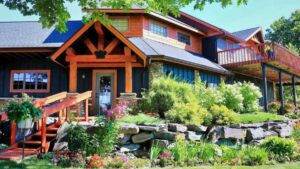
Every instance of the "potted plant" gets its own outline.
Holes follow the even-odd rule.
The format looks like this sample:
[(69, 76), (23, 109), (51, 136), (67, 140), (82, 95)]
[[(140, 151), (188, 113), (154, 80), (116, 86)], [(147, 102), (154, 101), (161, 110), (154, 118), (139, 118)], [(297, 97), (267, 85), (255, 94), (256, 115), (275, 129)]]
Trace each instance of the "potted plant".
[(7, 106), (7, 110), (6, 113), (9, 119), (14, 122), (17, 123), (19, 129), (20, 128), (31, 128), (33, 127), (33, 123), (35, 118), (40, 118), (42, 114), (42, 110), (38, 108), (36, 108), (31, 102), (29, 98), (24, 95), (23, 94), (23, 98), (20, 100), (19, 101), (15, 99), (9, 102)]

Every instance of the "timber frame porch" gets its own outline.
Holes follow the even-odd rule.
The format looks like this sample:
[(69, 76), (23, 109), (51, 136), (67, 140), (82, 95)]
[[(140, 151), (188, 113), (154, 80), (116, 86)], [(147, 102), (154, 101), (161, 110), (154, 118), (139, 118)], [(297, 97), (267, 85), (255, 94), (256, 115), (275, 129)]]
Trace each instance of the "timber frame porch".
[(226, 50), (218, 52), (218, 63), (222, 66), (229, 69), (234, 72), (243, 75), (255, 77), (262, 80), (263, 97), (264, 105), (264, 110), (268, 112), (267, 93), (267, 81), (271, 82), (274, 84), (279, 86), (279, 99), (281, 103), (281, 112), (283, 113), (284, 102), (283, 91), (283, 85), (292, 85), (292, 89), (293, 99), (294, 105), (297, 106), (296, 88), (295, 90), (296, 84), (300, 83), (300, 57), (290, 51), (286, 48), (281, 45), (274, 42), (266, 42), (268, 43), (263, 43), (256, 46), (249, 46)]

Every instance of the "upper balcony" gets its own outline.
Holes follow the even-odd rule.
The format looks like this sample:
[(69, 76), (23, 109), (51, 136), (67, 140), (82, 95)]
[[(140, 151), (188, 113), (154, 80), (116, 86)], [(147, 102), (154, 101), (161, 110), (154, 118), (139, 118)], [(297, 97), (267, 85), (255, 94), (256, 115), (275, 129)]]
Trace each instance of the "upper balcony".
[[(261, 63), (266, 63), (277, 68), (298, 76), (300, 76), (300, 57), (290, 51), (286, 48), (274, 42), (269, 42), (253, 46), (243, 47), (232, 49), (222, 51), (218, 52), (218, 63), (224, 67), (228, 68), (234, 71), (241, 73), (245, 73), (245, 74), (254, 76), (261, 77)], [(272, 73), (270, 70), (269, 74), (272, 78), (269, 80), (277, 81), (277, 74), (272, 75)], [(289, 79), (286, 80), (289, 81)]]

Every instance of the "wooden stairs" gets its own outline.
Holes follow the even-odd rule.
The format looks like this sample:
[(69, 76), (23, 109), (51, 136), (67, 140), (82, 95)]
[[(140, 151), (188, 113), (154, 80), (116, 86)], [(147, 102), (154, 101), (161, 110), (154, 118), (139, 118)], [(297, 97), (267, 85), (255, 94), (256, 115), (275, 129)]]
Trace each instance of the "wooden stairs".
[[(43, 132), (39, 131), (27, 137), (24, 143), (25, 143), (24, 148), (24, 156), (36, 155), (37, 154), (41, 153), (41, 147), (42, 143), (41, 141), (42, 133)], [(4, 151), (0, 151), (0, 160), (11, 160), (20, 159), (22, 158), (23, 148), (23, 141), (20, 142), (15, 144), (9, 147), (5, 150)], [(60, 126), (59, 122), (51, 125), (46, 128), (46, 143), (45, 152), (49, 152), (50, 145), (56, 138), (58, 129)]]

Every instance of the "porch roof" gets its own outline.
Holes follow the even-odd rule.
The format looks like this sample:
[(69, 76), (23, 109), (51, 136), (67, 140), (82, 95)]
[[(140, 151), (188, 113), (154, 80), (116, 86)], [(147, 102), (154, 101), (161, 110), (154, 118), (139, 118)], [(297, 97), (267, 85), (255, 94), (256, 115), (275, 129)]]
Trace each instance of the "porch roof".
[(202, 55), (190, 52), (186, 50), (179, 48), (163, 43), (159, 42), (149, 39), (141, 37), (137, 37), (133, 38), (129, 38), (130, 41), (141, 50), (149, 57), (153, 59), (158, 58), (167, 59), (165, 60), (175, 61), (196, 67), (200, 69), (203, 69), (216, 72), (219, 73), (225, 74), (229, 74), (230, 72), (221, 66), (209, 60)]

